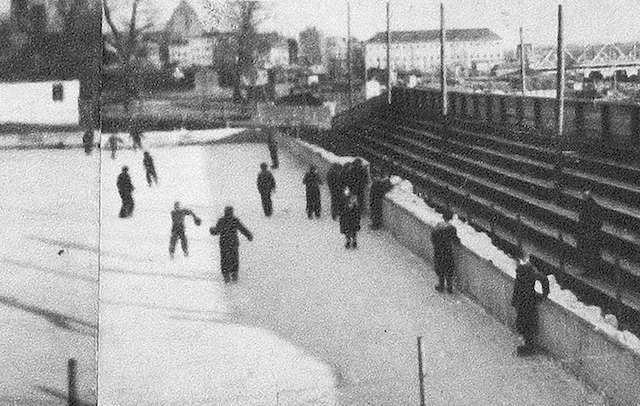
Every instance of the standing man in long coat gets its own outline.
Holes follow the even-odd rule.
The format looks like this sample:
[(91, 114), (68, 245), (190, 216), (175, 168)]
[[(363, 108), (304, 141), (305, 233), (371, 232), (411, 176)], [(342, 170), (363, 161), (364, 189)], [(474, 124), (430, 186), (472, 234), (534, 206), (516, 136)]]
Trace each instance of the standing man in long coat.
[(317, 218), (319, 218), (321, 213), (321, 202), (320, 189), (319, 187), (322, 182), (320, 176), (316, 171), (316, 167), (312, 165), (307, 173), (303, 176), (303, 184), (305, 185), (306, 193), (306, 212), (309, 219), (313, 219), (313, 214)]
[(114, 134), (112, 134), (108, 139), (107, 141), (109, 145), (109, 147), (111, 151), (111, 159), (116, 159), (116, 155), (118, 147), (118, 144), (123, 144), (123, 140), (121, 138)]
[(119, 217), (122, 218), (130, 217), (132, 215), (134, 207), (134, 201), (132, 195), (133, 190), (135, 189), (131, 182), (131, 179), (128, 173), (128, 167), (123, 165), (122, 170), (117, 179), (117, 186), (119, 194), (121, 198), (122, 203), (121, 208), (119, 213)]
[(363, 207), (365, 203), (365, 193), (368, 183), (369, 179), (366, 167), (364, 166), (362, 161), (360, 158), (356, 158), (353, 163), (351, 167), (351, 172), (348, 177), (349, 184), (348, 185), (353, 193), (357, 196), (358, 200), (358, 206), (362, 214)]
[(373, 231), (381, 228), (383, 223), (382, 202), (384, 197), (393, 187), (389, 178), (389, 176), (383, 173), (379, 173), (374, 177), (371, 185), (369, 202), (370, 206), (370, 216), (371, 222), (370, 227)]
[(357, 248), (357, 232), (361, 229), (360, 222), (361, 218), (358, 200), (356, 196), (348, 192), (345, 197), (346, 199), (346, 205), (340, 216), (340, 232), (345, 235), (346, 240), (345, 243), (345, 248)]
[[(549, 283), (547, 276), (537, 270), (530, 262), (528, 255), (523, 253), (516, 269), (516, 276), (511, 304), (515, 309), (517, 313), (516, 320), (516, 328), (519, 333), (523, 335), (525, 343), (517, 348), (517, 355), (522, 356), (529, 355), (535, 352), (536, 346), (535, 340), (538, 329), (538, 318), (537, 303), (549, 295)], [(541, 282), (543, 293), (541, 295), (535, 292), (535, 281)]]
[(601, 263), (601, 228), (603, 223), (602, 219), (603, 215), (601, 206), (595, 200), (588, 190), (583, 193), (583, 198), (580, 204), (579, 211), (579, 217), (577, 247), (579, 255), (582, 260), (582, 265), (586, 275), (592, 275), (598, 271)]
[(85, 153), (89, 155), (92, 153), (94, 141), (94, 134), (92, 129), (89, 129), (84, 132), (82, 140)]
[(273, 137), (272, 133), (270, 132), (269, 131), (267, 140), (268, 148), (269, 150), (272, 163), (271, 168), (274, 169), (278, 169), (279, 165), (278, 152), (278, 148), (277, 143)]
[(443, 214), (444, 222), (441, 222), (436, 225), (431, 236), (434, 252), (434, 267), (440, 283), (434, 288), (439, 292), (443, 292), (446, 287), (448, 293), (452, 293), (454, 267), (453, 252), (453, 244), (459, 244), (459, 239), (455, 228), (450, 222), (453, 216), (452, 212), (447, 208)]
[(238, 255), (239, 241), (237, 231), (241, 232), (250, 242), (254, 239), (251, 233), (233, 214), (233, 207), (227, 206), (224, 210), (224, 216), (218, 220), (216, 226), (210, 228), (210, 235), (220, 235), (220, 240), (219, 244), (220, 248), (221, 270), (226, 283), (238, 280), (239, 264), (239, 253)]
[(336, 220), (340, 215), (344, 203), (344, 190), (342, 178), (342, 166), (337, 163), (333, 163), (327, 173), (327, 183), (329, 188), (331, 200), (331, 215), (333, 220)]
[(263, 209), (265, 216), (269, 217), (272, 215), (273, 209), (271, 195), (271, 193), (275, 191), (276, 187), (276, 183), (274, 178), (271, 172), (267, 168), (267, 164), (263, 162), (260, 166), (261, 170), (257, 177), (257, 186), (261, 199)]

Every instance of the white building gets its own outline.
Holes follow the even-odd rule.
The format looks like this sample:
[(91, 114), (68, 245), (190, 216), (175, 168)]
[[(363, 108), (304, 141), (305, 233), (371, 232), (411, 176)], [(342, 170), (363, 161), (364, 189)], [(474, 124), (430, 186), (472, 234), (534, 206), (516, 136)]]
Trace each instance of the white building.
[[(447, 46), (446, 51), (446, 64), (457, 64), (469, 69), (474, 67), (479, 71), (487, 72), (494, 66), (503, 61), (502, 40), (497, 34), (486, 28), (478, 29), (453, 29), (447, 30), (446, 35)], [(439, 69), (440, 61), (440, 55), (439, 30), (425, 30), (421, 31), (391, 31), (391, 69), (397, 71), (408, 71), (415, 70), (423, 72), (429, 72)], [(386, 32), (379, 32), (365, 44), (365, 62), (366, 68), (386, 69)]]

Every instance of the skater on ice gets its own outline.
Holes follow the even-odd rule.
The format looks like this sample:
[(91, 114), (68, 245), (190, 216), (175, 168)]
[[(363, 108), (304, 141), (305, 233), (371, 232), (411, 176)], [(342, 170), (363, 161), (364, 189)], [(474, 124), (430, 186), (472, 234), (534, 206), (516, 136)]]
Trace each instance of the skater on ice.
[(134, 206), (134, 201), (132, 195), (134, 189), (135, 189), (131, 182), (131, 179), (129, 175), (127, 166), (123, 166), (122, 170), (117, 179), (117, 186), (119, 194), (121, 198), (122, 204), (119, 214), (119, 218), (126, 218), (131, 216), (133, 212)]
[(114, 134), (112, 134), (108, 139), (109, 149), (110, 147), (111, 153), (111, 159), (116, 159), (116, 155), (118, 148), (118, 144), (123, 144), (123, 140), (121, 138)]
[(267, 164), (263, 162), (260, 166), (261, 170), (258, 175), (257, 180), (257, 186), (261, 199), (264, 214), (268, 217), (272, 216), (273, 208), (271, 194), (275, 191), (276, 187), (276, 183), (274, 178), (271, 172), (267, 168)]
[(312, 219), (314, 215), (318, 219), (321, 214), (321, 207), (320, 184), (322, 184), (321, 176), (317, 173), (315, 165), (311, 165), (309, 169), (303, 178), (303, 184), (305, 185), (306, 197), (306, 211), (308, 219)]
[(242, 233), (249, 241), (253, 241), (252, 233), (241, 223), (239, 219), (234, 216), (233, 207), (227, 206), (224, 210), (224, 216), (218, 220), (216, 226), (210, 228), (210, 235), (220, 235), (220, 239), (219, 244), (220, 248), (221, 270), (225, 283), (238, 280), (239, 264), (239, 241), (237, 233)]
[(145, 170), (146, 178), (149, 188), (154, 182), (157, 186), (158, 180), (157, 175), (153, 159), (149, 152), (145, 150), (143, 160), (143, 165)]
[(344, 194), (344, 189), (342, 179), (342, 166), (338, 163), (333, 163), (327, 173), (327, 182), (330, 192), (331, 214), (333, 220), (338, 219), (342, 210)]
[(193, 219), (196, 226), (201, 225), (201, 219), (192, 211), (186, 208), (182, 208), (179, 201), (174, 202), (174, 208), (171, 213), (172, 226), (169, 247), (170, 258), (174, 259), (175, 248), (178, 240), (180, 240), (182, 250), (185, 257), (188, 257), (188, 241), (185, 234), (185, 225), (184, 221), (186, 216), (191, 216)]
[(278, 169), (279, 165), (278, 152), (278, 148), (277, 143), (273, 137), (273, 134), (269, 131), (267, 140), (268, 148), (269, 150), (272, 163), (271, 168), (274, 169)]
[(453, 293), (453, 275), (454, 271), (453, 244), (460, 244), (456, 229), (450, 222), (453, 216), (451, 210), (446, 209), (443, 214), (444, 221), (437, 224), (432, 232), (431, 237), (434, 253), (434, 266), (439, 282), (435, 288), (438, 292), (442, 292), (446, 289), (448, 293)]
[(138, 126), (134, 124), (130, 126), (130, 128), (129, 132), (132, 142), (132, 146), (135, 152), (138, 148), (142, 149), (142, 132)]
[(340, 232), (345, 235), (346, 240), (345, 244), (345, 248), (357, 248), (357, 233), (360, 229), (360, 222), (361, 218), (359, 204), (357, 197), (348, 190), (346, 192), (346, 206), (340, 216)]
[(93, 130), (88, 130), (84, 132), (82, 140), (85, 153), (88, 155), (92, 154), (94, 139), (94, 135)]
[(366, 167), (363, 164), (362, 159), (356, 158), (345, 172), (345, 184), (358, 199), (358, 206), (360, 210), (364, 209), (363, 205), (365, 201), (365, 192), (368, 182), (368, 175)]
[[(549, 295), (549, 282), (546, 275), (538, 271), (530, 262), (529, 254), (521, 251), (518, 265), (516, 268), (516, 279), (515, 279), (511, 304), (515, 309), (517, 314), (516, 319), (516, 329), (523, 336), (525, 343), (517, 348), (517, 355), (524, 356), (534, 353), (536, 349), (536, 344), (535, 340), (538, 329), (538, 319), (537, 304)], [(543, 294), (538, 294), (535, 290), (535, 283), (537, 280), (541, 283)]]

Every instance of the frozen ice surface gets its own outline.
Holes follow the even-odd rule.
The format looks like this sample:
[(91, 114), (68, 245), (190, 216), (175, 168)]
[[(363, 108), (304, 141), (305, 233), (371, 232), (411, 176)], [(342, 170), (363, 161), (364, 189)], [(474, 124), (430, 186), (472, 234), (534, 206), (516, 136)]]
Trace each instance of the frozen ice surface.
[[(65, 404), (66, 358), (78, 358), (82, 399), (95, 400), (95, 370), (91, 370), (95, 337), (98, 285), (100, 290), (99, 393), (101, 405), (302, 405), (401, 405), (418, 403), (416, 337), (422, 335), (428, 405), (532, 404), (564, 405), (605, 404), (597, 395), (547, 357), (516, 358), (513, 349), (521, 342), (515, 335), (462, 295), (443, 296), (432, 290), (436, 280), (430, 267), (397, 243), (388, 232), (367, 230), (365, 218), (357, 250), (346, 250), (336, 222), (327, 217), (327, 192), (323, 190), (323, 218), (311, 221), (305, 217), (302, 178), (305, 167), (282, 153), (280, 169), (273, 171), (278, 185), (274, 200), (275, 215), (267, 220), (262, 214), (254, 183), (260, 161), (269, 161), (266, 145), (224, 145), (152, 149), (161, 184), (150, 188), (144, 182), (141, 152), (121, 151), (115, 161), (104, 154), (101, 167), (101, 239), (97, 238), (97, 155), (87, 157), (79, 150), (53, 151), (1, 151), (0, 186), (12, 192), (0, 195), (3, 222), (1, 246), (4, 274), (0, 281), (0, 307), (1, 365), (11, 365), (0, 372), (0, 402), (22, 396), (26, 404)], [(228, 203), (234, 205), (238, 216), (255, 235), (253, 243), (240, 238), (240, 283), (225, 286), (219, 273), (218, 240), (206, 232)], [(178, 248), (174, 262), (168, 260), (169, 213), (175, 199), (194, 210), (204, 220), (201, 228), (186, 220), (191, 254), (185, 259)], [(136, 210), (132, 219), (117, 219), (119, 200), (114, 183), (122, 165), (129, 165), (135, 187)], [(68, 316), (65, 328), (53, 318), (32, 312), (36, 306)], [(101, 275), (96, 275), (96, 247), (100, 248)]]

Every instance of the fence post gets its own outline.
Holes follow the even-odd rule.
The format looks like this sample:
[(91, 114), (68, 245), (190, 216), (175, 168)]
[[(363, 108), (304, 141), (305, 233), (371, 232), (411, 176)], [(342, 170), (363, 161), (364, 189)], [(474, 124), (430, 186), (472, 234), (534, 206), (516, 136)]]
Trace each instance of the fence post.
[(77, 406), (77, 382), (76, 378), (77, 370), (77, 363), (75, 359), (69, 359), (67, 369), (68, 386), (67, 399), (67, 406)]
[(517, 247), (519, 252), (523, 251), (522, 250), (522, 224), (520, 212), (516, 214), (517, 230)]
[(490, 216), (490, 233), (492, 237), (495, 236), (495, 226), (496, 216), (495, 212), (496, 212), (494, 203), (491, 203), (490, 208), (491, 211)]
[(622, 294), (623, 279), (622, 274), (622, 270), (620, 264), (620, 259), (619, 257), (615, 260), (616, 282), (616, 299), (619, 304), (621, 302)]
[(611, 127), (610, 106), (604, 102), (601, 106), (601, 120), (602, 126), (601, 130), (602, 132), (600, 141), (601, 145), (606, 146), (609, 144), (611, 135)]
[(541, 102), (538, 98), (534, 98), (533, 100), (534, 114), (534, 125), (535, 129), (539, 132), (542, 132), (543, 128), (542, 121), (542, 107)]
[(564, 238), (561, 230), (558, 233), (558, 238), (560, 250), (559, 267), (562, 273), (566, 272), (565, 271), (565, 255)]
[(419, 381), (420, 401), (420, 406), (425, 406), (424, 380), (422, 353), (422, 337), (418, 335), (417, 339), (418, 359), (418, 377)]

